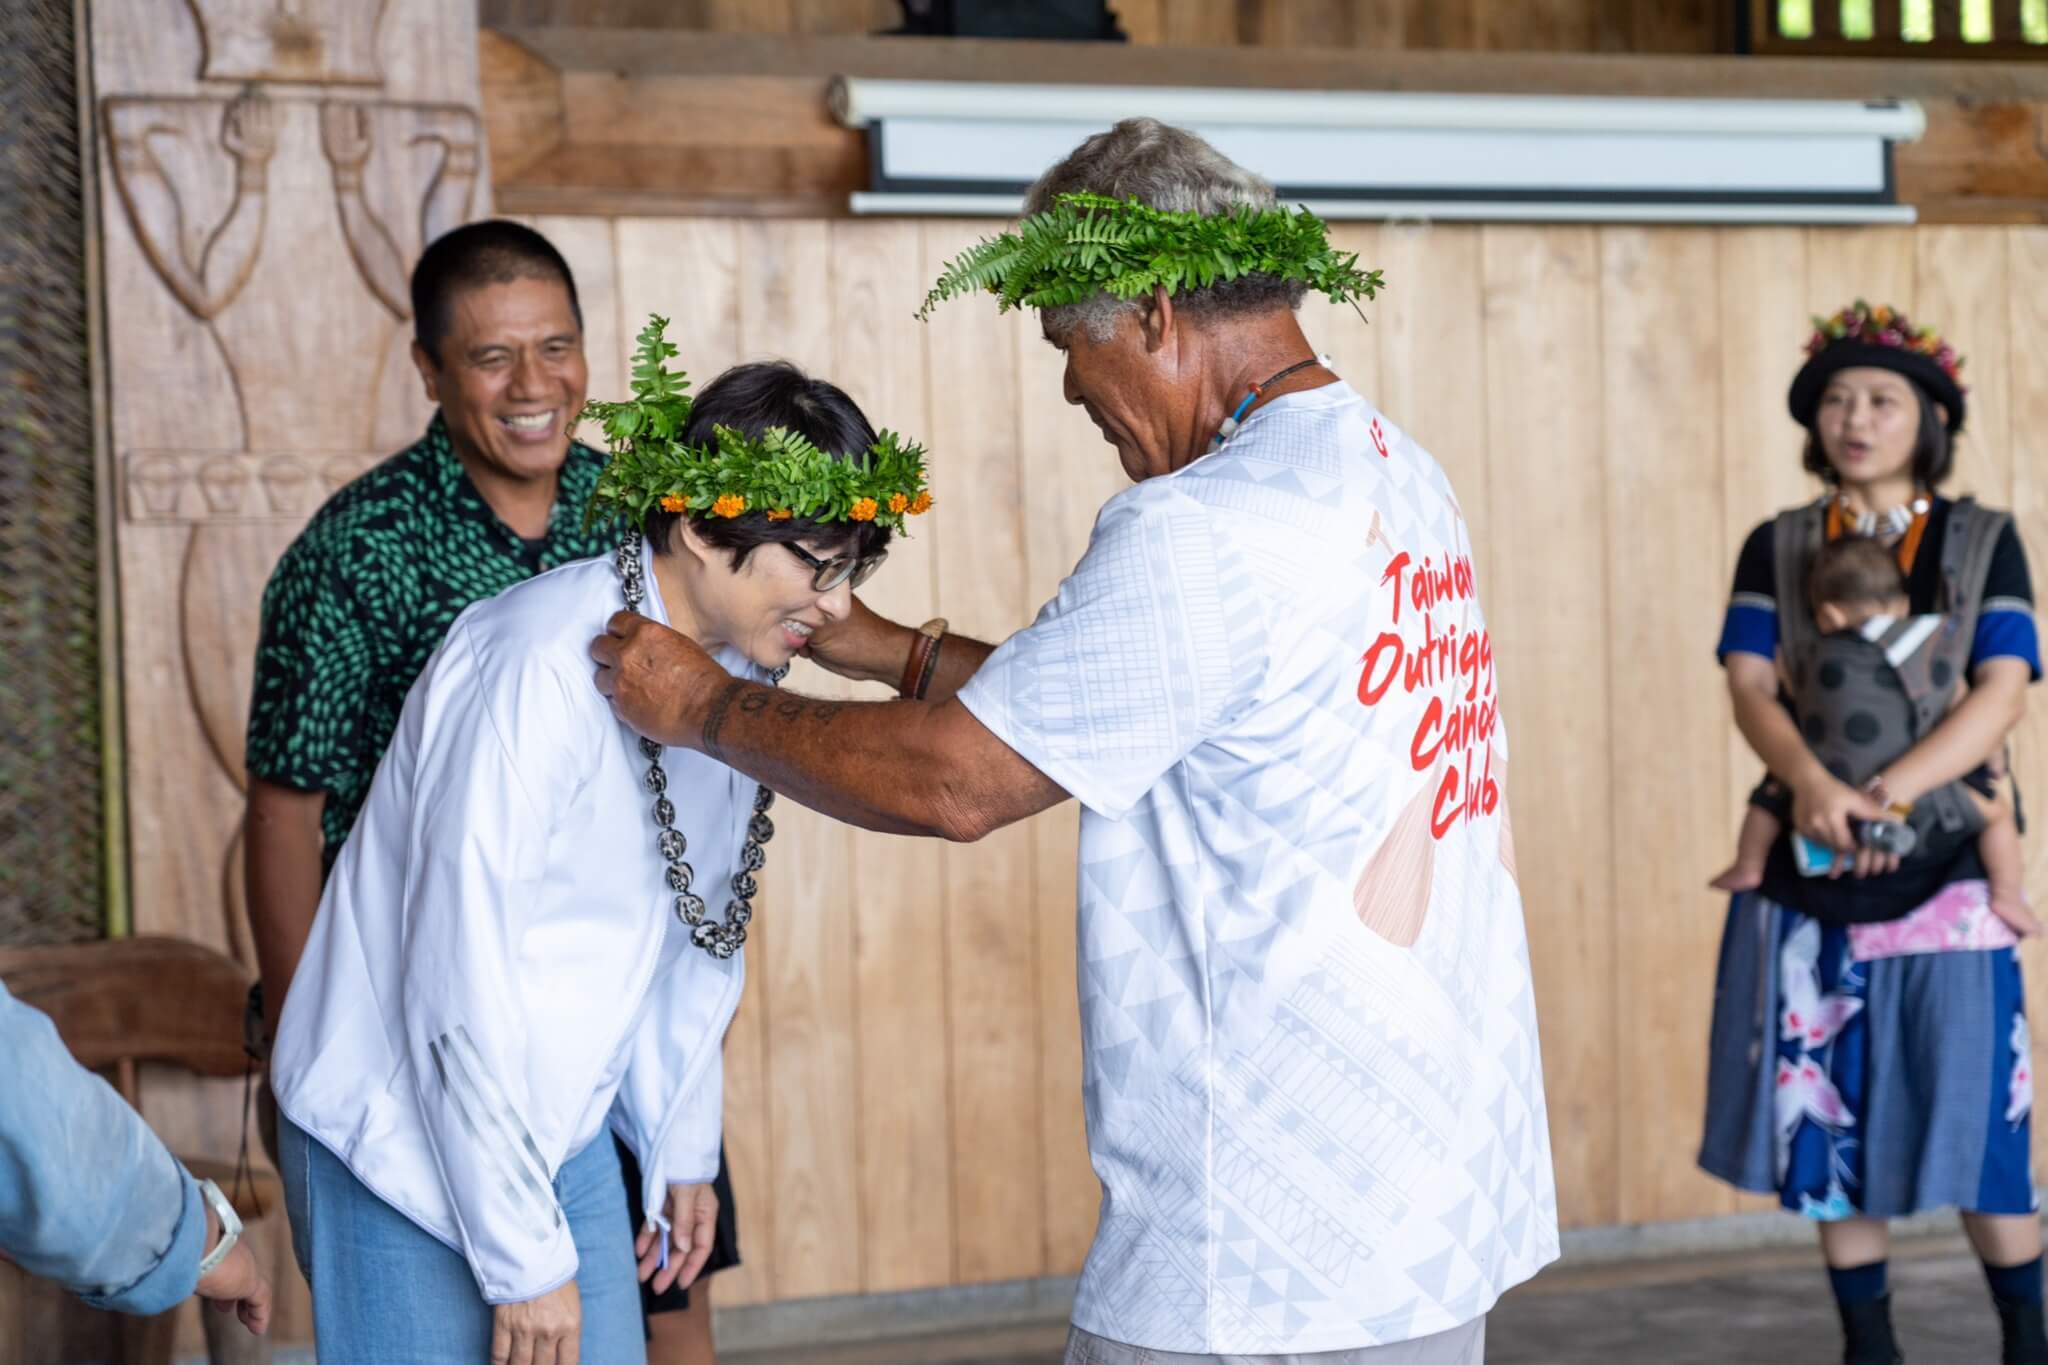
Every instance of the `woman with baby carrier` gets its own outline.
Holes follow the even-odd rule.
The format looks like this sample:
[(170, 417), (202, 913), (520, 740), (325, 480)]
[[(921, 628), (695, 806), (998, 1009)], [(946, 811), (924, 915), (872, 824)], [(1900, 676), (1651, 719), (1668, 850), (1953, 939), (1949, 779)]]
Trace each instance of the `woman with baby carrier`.
[[(1804, 466), (1826, 485), (1823, 498), (1758, 525), (1742, 548), (1719, 648), (1739, 730), (1769, 770), (1744, 829), (1744, 852), (1716, 885), (1734, 891), (1716, 981), (1702, 1168), (1816, 1221), (1852, 1365), (1901, 1361), (1890, 1318), (1887, 1219), (1954, 1205), (1984, 1265), (2003, 1334), (2003, 1361), (2048, 1365), (2042, 1303), (2042, 1242), (2030, 1166), (2031, 1065), (2016, 942), (2033, 925), (2011, 865), (2012, 794), (2002, 758), (2040, 664), (2026, 559), (2009, 514), (1940, 494), (1967, 411), (1960, 356), (1933, 331), (1861, 302), (1818, 324), (1788, 395), (1791, 414), (1808, 431)], [(1842, 543), (1873, 539), (1888, 556)]]

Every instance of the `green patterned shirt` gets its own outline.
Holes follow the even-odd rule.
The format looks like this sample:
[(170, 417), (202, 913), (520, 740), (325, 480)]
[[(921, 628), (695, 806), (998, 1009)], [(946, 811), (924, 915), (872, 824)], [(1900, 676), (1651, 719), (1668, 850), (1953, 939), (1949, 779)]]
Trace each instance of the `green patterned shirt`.
[(290, 788), (325, 792), (323, 876), (331, 867), (358, 814), (411, 687), (461, 610), (551, 567), (612, 551), (617, 538), (606, 524), (584, 532), (583, 517), (605, 456), (572, 441), (546, 536), (529, 543), (496, 517), (458, 460), (438, 411), (421, 440), (346, 485), (317, 512), (274, 569), (264, 595), (246, 752), (250, 775)]

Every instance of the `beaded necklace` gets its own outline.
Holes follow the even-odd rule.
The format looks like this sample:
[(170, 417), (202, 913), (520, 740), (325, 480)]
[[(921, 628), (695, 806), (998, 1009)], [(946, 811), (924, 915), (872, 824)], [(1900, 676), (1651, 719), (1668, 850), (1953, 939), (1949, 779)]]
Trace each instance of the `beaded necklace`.
[[(738, 869), (730, 881), (731, 896), (722, 922), (708, 919), (706, 901), (691, 890), (695, 872), (684, 859), (689, 841), (674, 825), (675, 808), (667, 793), (667, 777), (660, 761), (664, 747), (642, 736), (637, 745), (650, 764), (642, 783), (654, 800), (652, 815), (657, 830), (656, 847), (667, 866), (664, 877), (667, 889), (674, 895), (673, 911), (691, 931), (691, 943), (720, 960), (732, 958), (744, 943), (753, 914), (751, 902), (759, 890), (756, 875), (765, 865), (764, 845), (774, 836), (774, 826), (768, 815), (776, 795), (763, 785), (757, 790)], [(642, 558), (643, 535), (639, 530), (627, 530), (614, 557), (627, 609), (639, 613), (647, 593)], [(770, 682), (778, 684), (788, 671), (787, 665), (772, 672)]]
[(1857, 509), (1850, 504), (1846, 492), (1838, 489), (1829, 499), (1826, 518), (1825, 539), (1831, 542), (1848, 533), (1865, 538), (1883, 535), (1898, 537), (1897, 556), (1901, 572), (1909, 576), (1927, 526), (1932, 503), (1925, 490), (1918, 489), (1909, 503), (1893, 507), (1881, 515)]

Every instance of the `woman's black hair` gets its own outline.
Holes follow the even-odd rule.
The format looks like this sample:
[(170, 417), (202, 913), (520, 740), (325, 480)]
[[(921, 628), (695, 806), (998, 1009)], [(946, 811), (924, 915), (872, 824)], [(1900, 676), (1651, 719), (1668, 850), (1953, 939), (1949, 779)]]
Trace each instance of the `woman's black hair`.
[[(741, 364), (721, 373), (696, 397), (680, 438), (687, 444), (707, 448), (716, 444), (714, 428), (722, 426), (756, 439), (775, 427), (790, 430), (832, 456), (859, 458), (876, 442), (876, 432), (859, 407), (836, 385), (811, 377), (787, 361)], [(729, 551), (734, 569), (742, 567), (753, 549), (763, 545), (808, 542), (836, 554), (850, 551), (863, 558), (885, 548), (892, 533), (869, 522), (819, 522), (803, 517), (771, 522), (764, 509), (732, 518), (691, 515), (694, 530), (707, 544)], [(648, 512), (643, 531), (656, 553), (669, 552), (676, 524), (689, 514), (655, 510)]]
[[(1919, 382), (1901, 374), (1913, 392), (1919, 407), (1918, 429), (1912, 460), (1913, 477), (1918, 485), (1930, 489), (1938, 488), (1953, 472), (1952, 440), (1936, 402)], [(1827, 460), (1816, 426), (1808, 426), (1808, 436), (1803, 455), (1803, 468), (1830, 484), (1837, 482), (1839, 476)]]

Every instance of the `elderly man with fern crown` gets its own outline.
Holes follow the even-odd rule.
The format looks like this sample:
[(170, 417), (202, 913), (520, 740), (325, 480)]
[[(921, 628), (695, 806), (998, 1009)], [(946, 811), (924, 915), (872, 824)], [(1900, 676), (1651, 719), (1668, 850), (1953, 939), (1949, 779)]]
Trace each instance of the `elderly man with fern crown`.
[(689, 639), (641, 618), (619, 617), (592, 646), (599, 687), (640, 733), (715, 757), (797, 801), (866, 828), (969, 841), (1074, 797), (1082, 804), (1077, 929), (1085, 1110), (1104, 1203), (1074, 1308), (1069, 1363), (1207, 1360), (1433, 1365), (1482, 1359), (1485, 1316), (1500, 1294), (1556, 1257), (1555, 1201), (1527, 948), (1505, 802), (1507, 748), (1464, 521), (1442, 469), (1315, 355), (1294, 314), (1307, 289), (1350, 304), (1379, 287), (1308, 213), (1275, 206), (1272, 188), (1189, 133), (1140, 118), (1089, 139), (1033, 186), (1022, 223), (950, 265), (926, 306), (965, 293), (1038, 309), (1045, 340), (1065, 355), (1064, 397), (1086, 409), (1136, 484), (1104, 505), (1085, 556), (1032, 624), (995, 648), (929, 624), (917, 631), (857, 608), (809, 642), (820, 663), (854, 679), (900, 681), (904, 700), (795, 708), (716, 666)]
[[(590, 404), (614, 451), (596, 480), (592, 525), (620, 524), (614, 554), (567, 563), (464, 610), (406, 698), (396, 732), (323, 895), (273, 1052), (281, 1158), (296, 1249), (311, 1282), (322, 1365), (419, 1360), (477, 1365), (629, 1365), (646, 1360), (637, 1278), (662, 1293), (695, 1277), (713, 1248), (722, 1110), (721, 1043), (742, 988), (744, 945), (770, 838), (772, 792), (700, 752), (665, 749), (630, 732), (588, 683), (587, 639), (621, 605), (702, 641), (704, 666), (766, 695), (814, 630), (843, 619), (903, 520), (928, 508), (921, 451), (871, 424), (841, 389), (779, 363), (728, 370), (692, 402), (657, 318), (642, 335), (631, 402)], [(630, 1224), (613, 1133), (638, 1163), (647, 1224)]]

